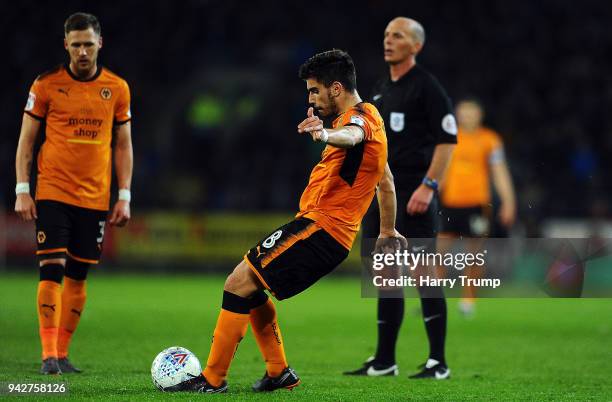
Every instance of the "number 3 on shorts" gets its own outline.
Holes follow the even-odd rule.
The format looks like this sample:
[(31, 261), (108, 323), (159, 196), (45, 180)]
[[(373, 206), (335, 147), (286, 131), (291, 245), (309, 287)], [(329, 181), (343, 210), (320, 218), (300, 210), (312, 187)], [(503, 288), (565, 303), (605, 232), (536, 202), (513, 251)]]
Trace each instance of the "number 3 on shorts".
[(278, 239), (280, 238), (282, 234), (282, 230), (277, 230), (265, 240), (263, 241), (262, 246), (265, 248), (269, 249), (273, 247)]
[(98, 244), (101, 244), (103, 240), (105, 227), (105, 221), (99, 221), (100, 231), (100, 235), (96, 240)]

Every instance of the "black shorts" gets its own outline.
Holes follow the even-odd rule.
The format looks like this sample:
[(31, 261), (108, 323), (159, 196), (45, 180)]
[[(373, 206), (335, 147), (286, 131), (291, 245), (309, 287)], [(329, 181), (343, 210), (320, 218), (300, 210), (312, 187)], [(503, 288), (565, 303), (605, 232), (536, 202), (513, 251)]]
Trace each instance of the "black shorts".
[(475, 207), (457, 208), (443, 207), (440, 215), (441, 221), (441, 232), (448, 233), (464, 237), (487, 237), (491, 229), (491, 209), (483, 206)]
[[(410, 215), (407, 213), (406, 206), (418, 184), (414, 189), (398, 190), (396, 196), (397, 203), (396, 224), (396, 228), (409, 242), (409, 246), (414, 252), (418, 252), (424, 249), (427, 252), (435, 252), (436, 248), (436, 238), (438, 230), (438, 198), (436, 193), (434, 195), (428, 209), (424, 214)], [(364, 257), (371, 255), (374, 247), (375, 241), (379, 234), (380, 229), (378, 200), (375, 197), (366, 214), (362, 222), (361, 256)]]
[(298, 218), (276, 230), (247, 252), (245, 260), (264, 286), (279, 300), (289, 298), (305, 290), (334, 269), (348, 256), (349, 251), (313, 221), (305, 218)]
[(101, 253), (107, 212), (78, 207), (56, 201), (46, 200), (37, 200), (36, 205), (38, 218), (36, 222), (37, 255), (40, 260), (55, 258), (64, 258), (69, 257), (77, 261), (94, 264), (98, 264)]

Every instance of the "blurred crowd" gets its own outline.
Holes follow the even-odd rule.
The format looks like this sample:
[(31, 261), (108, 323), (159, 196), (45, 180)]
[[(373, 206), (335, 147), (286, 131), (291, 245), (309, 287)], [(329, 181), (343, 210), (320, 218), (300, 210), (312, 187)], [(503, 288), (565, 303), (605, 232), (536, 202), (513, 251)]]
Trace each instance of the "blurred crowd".
[(486, 123), (502, 134), (519, 199), (519, 218), (527, 222), (551, 217), (607, 217), (612, 199), (612, 157), (612, 87), (609, 74), (612, 51), (612, 5), (599, 1), (544, 0), (537, 2), (430, 1), (417, 3), (368, 1), (340, 2), (252, 2), (191, 0), (179, 2), (98, 2), (87, 8), (72, 0), (60, 3), (13, 3), (2, 8), (0, 27), (6, 40), (2, 68), (0, 160), (0, 193), (4, 207), (11, 209), (14, 201), (14, 158), (23, 108), (31, 82), (40, 73), (67, 60), (63, 46), (63, 21), (74, 11), (93, 12), (101, 20), (104, 43), (99, 62), (125, 78), (131, 86), (135, 161), (133, 200), (135, 209), (228, 210), (238, 211), (293, 210), (322, 147), (296, 132), (296, 124), (304, 118), (307, 106), (305, 85), (297, 77), (298, 66), (313, 53), (335, 47), (345, 49), (356, 59), (359, 92), (366, 100), (375, 81), (386, 74), (382, 50), (383, 31), (389, 19), (400, 14), (418, 19), (426, 29), (427, 41), (418, 61), (436, 75), (454, 101), (470, 95), (481, 99), (487, 111)]

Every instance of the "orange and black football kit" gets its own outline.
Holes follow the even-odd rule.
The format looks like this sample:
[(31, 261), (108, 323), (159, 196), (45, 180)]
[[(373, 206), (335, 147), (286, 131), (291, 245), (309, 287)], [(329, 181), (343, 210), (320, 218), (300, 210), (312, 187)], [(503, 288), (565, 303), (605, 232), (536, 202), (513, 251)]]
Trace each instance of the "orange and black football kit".
[(360, 126), (364, 132), (364, 141), (352, 148), (344, 149), (328, 145), (324, 149), (321, 160), (314, 168), (300, 201), (300, 209), (295, 220), (277, 229), (246, 253), (245, 260), (264, 286), (274, 294), (277, 299), (288, 298), (305, 290), (340, 264), (348, 255), (360, 226), (361, 221), (375, 195), (376, 187), (382, 177), (387, 161), (387, 145), (383, 121), (376, 108), (369, 103), (360, 103), (336, 118), (332, 124), (333, 128), (351, 125)]
[(104, 221), (109, 208), (112, 161), (111, 142), (114, 128), (131, 120), (129, 87), (123, 79), (103, 67), (99, 67), (95, 75), (89, 79), (82, 80), (75, 76), (67, 65), (62, 65), (38, 77), (32, 85), (24, 112), (33, 118), (46, 122), (45, 140), (38, 155), (38, 169), (36, 193), (38, 216), (36, 223), (38, 254), (41, 259), (63, 253), (73, 258), (95, 263), (99, 260), (104, 226), (100, 223)]

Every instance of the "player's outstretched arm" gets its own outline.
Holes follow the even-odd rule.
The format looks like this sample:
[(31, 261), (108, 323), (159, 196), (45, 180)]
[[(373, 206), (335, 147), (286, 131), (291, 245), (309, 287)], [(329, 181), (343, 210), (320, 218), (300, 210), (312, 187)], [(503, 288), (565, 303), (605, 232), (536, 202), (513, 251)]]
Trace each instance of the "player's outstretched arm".
[(314, 141), (319, 142), (324, 142), (330, 145), (341, 148), (351, 148), (362, 142), (364, 139), (364, 130), (357, 126), (345, 126), (334, 129), (325, 129), (323, 126), (323, 122), (319, 117), (314, 115), (314, 111), (312, 107), (309, 107), (307, 114), (307, 118), (298, 125), (298, 133), (309, 133)]
[(131, 198), (130, 191), (133, 168), (133, 152), (131, 136), (131, 128), (130, 121), (126, 123), (118, 126), (115, 130), (116, 141), (114, 151), (114, 160), (119, 190), (119, 197), (113, 209), (111, 217), (109, 221), (110, 225), (122, 227), (126, 225), (130, 218), (130, 202)]
[(37, 218), (36, 206), (30, 194), (29, 184), (32, 161), (34, 144), (42, 123), (24, 113), (22, 121), (22, 125), (16, 155), (16, 196), (15, 211), (23, 220), (28, 221)]
[(376, 248), (378, 249), (385, 246), (386, 240), (391, 238), (400, 241), (394, 246), (390, 246), (395, 248), (398, 246), (404, 248), (407, 246), (407, 241), (395, 228), (397, 207), (394, 180), (393, 176), (388, 164), (386, 164), (384, 173), (377, 189), (377, 198), (379, 206), (380, 216), (380, 233)]
[(364, 138), (364, 134), (363, 129), (357, 126), (345, 126), (335, 129), (326, 129), (322, 130), (328, 134), (327, 144), (341, 148), (351, 148), (362, 142)]

